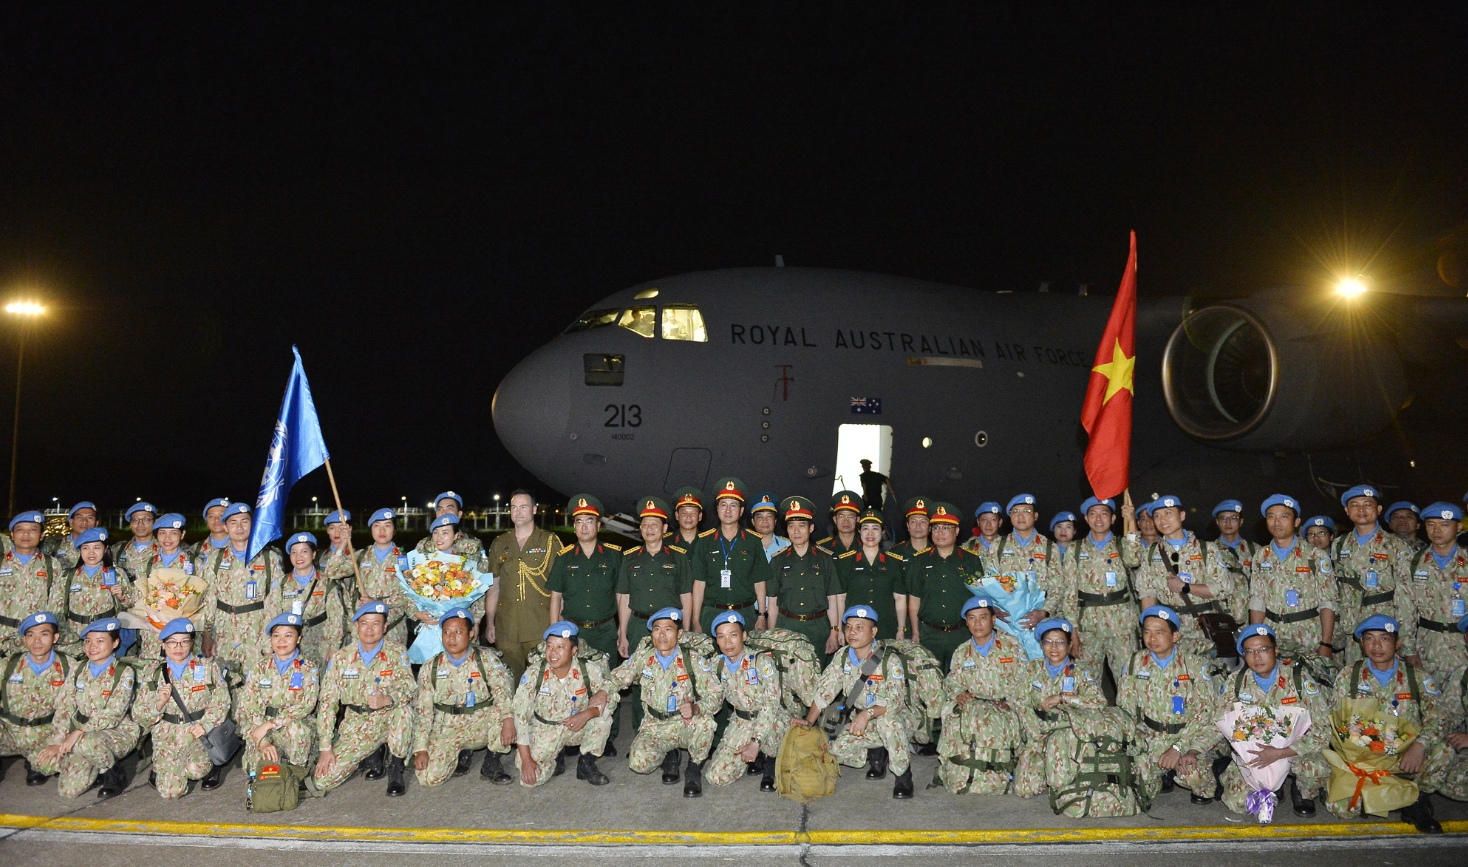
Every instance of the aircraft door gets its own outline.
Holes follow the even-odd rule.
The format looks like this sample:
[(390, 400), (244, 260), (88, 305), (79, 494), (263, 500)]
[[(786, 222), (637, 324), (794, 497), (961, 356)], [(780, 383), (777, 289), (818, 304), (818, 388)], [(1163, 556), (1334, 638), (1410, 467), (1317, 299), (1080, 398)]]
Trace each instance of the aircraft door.
[[(838, 447), (832, 493), (847, 490), (862, 492), (860, 477), (862, 470), (860, 461), (864, 459), (872, 461), (872, 470), (890, 477), (893, 435), (893, 426), (876, 424), (841, 424), (838, 430)], [(891, 507), (890, 501), (883, 507)]]
[(708, 472), (711, 464), (711, 451), (703, 448), (677, 448), (672, 451), (664, 485), (664, 493), (671, 494), (683, 486), (693, 486), (703, 490), (707, 481)]

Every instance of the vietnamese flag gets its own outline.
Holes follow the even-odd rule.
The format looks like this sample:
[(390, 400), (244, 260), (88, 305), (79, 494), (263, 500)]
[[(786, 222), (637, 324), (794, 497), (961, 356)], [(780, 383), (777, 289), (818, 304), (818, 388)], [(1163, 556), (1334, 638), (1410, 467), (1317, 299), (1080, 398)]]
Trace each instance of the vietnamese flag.
[(1115, 302), (1096, 354), (1080, 421), (1090, 437), (1083, 464), (1096, 497), (1103, 499), (1120, 495), (1129, 485), (1130, 443), (1132, 425), (1133, 377), (1135, 365), (1136, 263), (1136, 238), (1134, 230), (1130, 236), (1130, 253)]

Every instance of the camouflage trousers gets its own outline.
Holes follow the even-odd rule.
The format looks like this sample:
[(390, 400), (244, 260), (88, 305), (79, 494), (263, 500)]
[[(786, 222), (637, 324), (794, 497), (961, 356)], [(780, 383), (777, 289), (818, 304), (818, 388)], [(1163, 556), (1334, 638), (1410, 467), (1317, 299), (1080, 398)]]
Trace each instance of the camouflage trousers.
[(489, 712), (494, 705), (482, 705), (484, 712), (455, 715), (439, 712), (434, 714), (433, 728), (428, 737), (428, 766), (415, 774), (421, 786), (430, 787), (441, 785), (449, 779), (455, 769), (459, 751), (486, 748), (491, 752), (505, 755), (511, 747), (503, 743), (502, 734), (503, 715), (499, 712)]
[(50, 724), (30, 726), (19, 726), (9, 723), (2, 723), (0, 727), (0, 757), (15, 755), (21, 755), (34, 766), (36, 755), (50, 743), (52, 729)]
[(860, 735), (854, 734), (848, 725), (843, 728), (830, 744), (829, 751), (838, 763), (850, 767), (862, 767), (868, 763), (868, 750), (885, 747), (889, 756), (889, 767), (894, 775), (899, 776), (909, 769), (910, 763), (908, 744), (911, 737), (914, 719), (909, 711), (900, 711), (891, 714), (885, 714), (870, 722)]
[(704, 780), (711, 785), (718, 786), (728, 785), (745, 775), (745, 760), (738, 752), (752, 740), (759, 739), (761, 752), (768, 757), (776, 757), (781, 741), (774, 732), (761, 731), (754, 721), (743, 719), (736, 715), (731, 715), (727, 726), (704, 771)]
[(1003, 711), (993, 704), (975, 699), (960, 713), (955, 706), (945, 709), (941, 734), (938, 745), (939, 763), (934, 782), (941, 783), (951, 794), (1003, 794), (1009, 789), (1016, 767), (1016, 758), (1023, 744), (1016, 711)]
[(311, 661), (319, 668), (323, 668), (327, 660), (342, 647), (343, 637), (340, 632), (340, 624), (334, 622), (329, 616), (326, 621), (307, 629), (300, 642), (299, 646), (302, 656)]
[(1427, 754), (1422, 771), (1419, 777), (1419, 785), (1423, 791), (1433, 792), (1453, 800), (1468, 801), (1468, 749), (1456, 752), (1445, 740), (1435, 745)]
[(630, 748), (629, 759), (630, 769), (636, 773), (647, 774), (660, 767), (666, 753), (680, 748), (687, 749), (692, 761), (700, 762), (707, 758), (710, 752), (717, 724), (713, 716), (700, 714), (685, 722), (679, 714), (667, 720), (660, 720), (648, 713), (643, 720)]
[(1049, 788), (1062, 789), (1079, 771), (1079, 766), (1071, 757), (1078, 754), (1078, 739), (1069, 727), (1055, 729), (1026, 741), (1019, 752), (1014, 779), (1014, 793), (1023, 799), (1044, 793)]
[(201, 743), (189, 730), (191, 724), (179, 724), (160, 722), (152, 727), (153, 761), (157, 792), (163, 799), (178, 799), (188, 792), (189, 781), (203, 779), (212, 769), (212, 763)]
[[(552, 778), (556, 756), (567, 746), (578, 746), (583, 753), (599, 757), (603, 751), (611, 728), (611, 714), (615, 713), (616, 703), (609, 703), (606, 713), (590, 721), (578, 733), (563, 724), (547, 724), (537, 721), (532, 724), (529, 732), (517, 731), (517, 742), (528, 746), (532, 759), (537, 763), (538, 769), (532, 786), (541, 786)], [(516, 764), (517, 770), (524, 770), (517, 750)], [(526, 785), (521, 777), (521, 784)]]
[(71, 752), (57, 760), (33, 765), (34, 769), (45, 775), (59, 774), (58, 791), (61, 797), (69, 799), (78, 797), (89, 789), (100, 774), (108, 770), (136, 747), (142, 730), (136, 724), (127, 719), (114, 728), (86, 733), (79, 739)]
[[(317, 732), (314, 717), (291, 722), (280, 728), (271, 731), (265, 738), (276, 748), (280, 762), (306, 767), (310, 767), (315, 760)], [(256, 773), (262, 765), (267, 764), (249, 733), (242, 731), (245, 742), (243, 766), (247, 773)]]
[(1417, 634), (1417, 654), (1430, 674), (1441, 683), (1446, 682), (1450, 673), (1468, 664), (1468, 649), (1461, 634), (1455, 631), (1451, 633), (1442, 633), (1419, 627)]
[(1121, 673), (1127, 667), (1138, 648), (1136, 624), (1138, 612), (1135, 604), (1127, 603), (1104, 606), (1087, 606), (1080, 609), (1078, 629), (1083, 643), (1083, 655), (1097, 677), (1101, 677), (1101, 667), (1103, 662), (1110, 668), (1114, 682), (1119, 682)]
[(414, 717), (412, 705), (401, 703), (377, 712), (363, 713), (348, 709), (337, 731), (333, 751), (336, 761), (326, 775), (315, 779), (316, 787), (322, 791), (327, 791), (340, 785), (352, 776), (360, 763), (385, 743), (393, 756), (406, 759), (411, 749)]
[[(1289, 758), (1290, 771), (1295, 775), (1297, 785), (1303, 797), (1311, 799), (1319, 797), (1329, 778), (1330, 766), (1322, 756), (1316, 754)], [(1247, 800), (1252, 791), (1244, 780), (1235, 756), (1221, 777), (1222, 787), (1222, 801), (1227, 808), (1236, 813), (1246, 813)]]
[[(1140, 793), (1149, 800), (1160, 794), (1162, 779), (1166, 772), (1159, 764), (1160, 757), (1172, 746), (1172, 739), (1152, 730), (1139, 727), (1135, 737), (1142, 750), (1134, 759), (1133, 768)], [(1198, 754), (1196, 767), (1190, 772), (1177, 771), (1175, 775), (1176, 784), (1204, 797), (1213, 797), (1217, 790), (1217, 783), (1212, 773), (1211, 762), (1217, 753), (1213, 749)]]
[(252, 612), (245, 614), (229, 615), (222, 611), (215, 611), (214, 633), (216, 661), (228, 670), (228, 680), (233, 687), (243, 682), (244, 674), (268, 652), (268, 641), (263, 634), (264, 626), (273, 615), (265, 616), (263, 612)]

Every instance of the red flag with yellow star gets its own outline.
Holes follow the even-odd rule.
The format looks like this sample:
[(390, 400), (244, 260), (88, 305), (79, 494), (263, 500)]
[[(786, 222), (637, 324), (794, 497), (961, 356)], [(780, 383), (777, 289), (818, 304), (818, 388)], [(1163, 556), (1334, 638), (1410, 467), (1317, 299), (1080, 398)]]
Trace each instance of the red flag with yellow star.
[(1089, 436), (1084, 462), (1086, 474), (1096, 496), (1103, 499), (1120, 495), (1129, 485), (1130, 443), (1132, 423), (1133, 376), (1135, 365), (1136, 263), (1136, 237), (1133, 231), (1130, 237), (1130, 253), (1115, 302), (1096, 354), (1082, 411), (1081, 421)]

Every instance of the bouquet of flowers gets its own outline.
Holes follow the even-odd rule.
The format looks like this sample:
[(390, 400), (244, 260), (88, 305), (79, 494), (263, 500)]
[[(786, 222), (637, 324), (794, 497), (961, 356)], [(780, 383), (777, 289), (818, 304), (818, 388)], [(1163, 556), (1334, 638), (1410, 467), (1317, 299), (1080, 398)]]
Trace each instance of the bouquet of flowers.
[(1358, 808), (1364, 813), (1384, 817), (1391, 811), (1408, 806), (1417, 800), (1419, 792), (1416, 784), (1395, 775), (1401, 756), (1416, 740), (1421, 728), (1410, 720), (1396, 716), (1376, 698), (1354, 698), (1341, 701), (1331, 715), (1332, 735), (1331, 748), (1323, 752), (1332, 769), (1327, 788), (1327, 797), (1333, 803), (1344, 803), (1346, 811), (1355, 812)]
[(177, 618), (191, 618), (202, 608), (208, 585), (198, 574), (188, 574), (181, 567), (155, 568), (150, 574), (136, 607), (119, 615), (123, 627), (129, 629), (147, 629), (156, 635), (170, 621)]
[(1217, 721), (1217, 727), (1233, 748), (1233, 758), (1251, 792), (1247, 801), (1247, 812), (1258, 817), (1260, 824), (1270, 824), (1278, 801), (1277, 791), (1287, 778), (1290, 770), (1290, 762), (1286, 759), (1279, 760), (1259, 770), (1246, 764), (1261, 746), (1283, 748), (1291, 746), (1304, 736), (1311, 726), (1310, 713), (1304, 708), (1236, 703)]
[(1043, 655), (1038, 641), (1031, 630), (1023, 627), (1021, 623), (1026, 616), (1035, 610), (1043, 610), (1046, 600), (1046, 592), (1038, 588), (1028, 572), (1016, 574), (988, 574), (967, 586), (975, 595), (982, 594), (990, 596), (1006, 615), (1008, 619), (995, 619), (995, 627), (1014, 637), (1020, 644), (1027, 659), (1040, 659)]
[[(462, 606), (467, 607), (484, 595), (493, 583), (493, 574), (477, 571), (461, 556), (438, 551), (426, 556), (413, 550), (407, 557), (409, 568), (399, 571), (399, 583), (407, 598), (418, 610), (439, 618), (451, 608)], [(409, 661), (420, 664), (427, 662), (444, 649), (438, 624), (420, 625), (417, 636), (409, 650)]]

